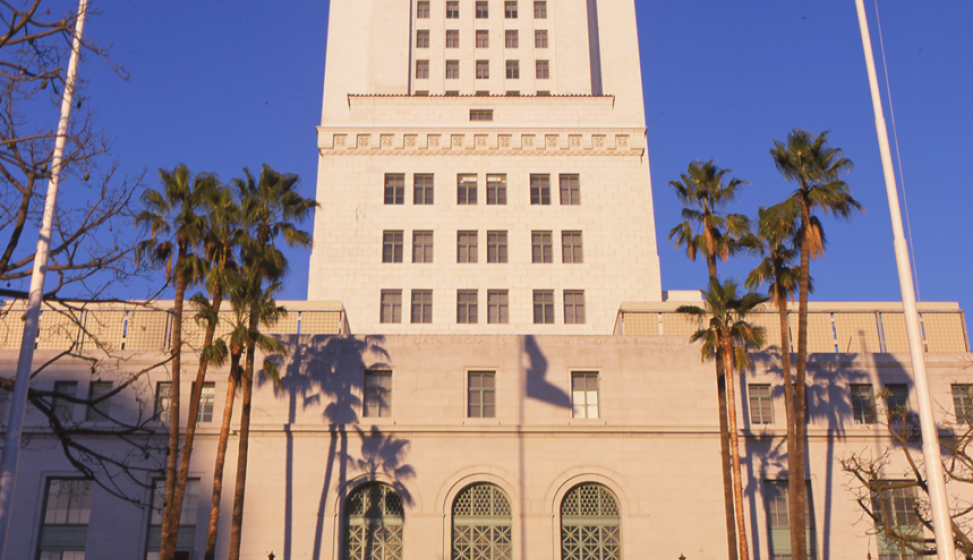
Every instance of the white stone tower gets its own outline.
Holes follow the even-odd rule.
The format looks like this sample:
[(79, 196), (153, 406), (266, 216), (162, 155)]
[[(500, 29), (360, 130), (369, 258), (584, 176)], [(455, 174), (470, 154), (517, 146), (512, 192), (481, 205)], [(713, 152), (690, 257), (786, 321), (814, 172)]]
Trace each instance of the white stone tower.
[(634, 4), (633, 0), (331, 0), (322, 123), (318, 130), (319, 164), (315, 230), (308, 299), (342, 302), (352, 333), (467, 334), (610, 334), (622, 301), (653, 302), (661, 298)]

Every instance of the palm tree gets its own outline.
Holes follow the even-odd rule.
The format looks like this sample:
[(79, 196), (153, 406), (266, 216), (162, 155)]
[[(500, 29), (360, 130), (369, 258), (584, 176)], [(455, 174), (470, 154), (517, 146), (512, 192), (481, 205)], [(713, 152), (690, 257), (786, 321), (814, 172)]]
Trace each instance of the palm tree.
[(816, 137), (801, 129), (795, 129), (788, 134), (786, 145), (776, 140), (770, 153), (778, 170), (787, 181), (796, 183), (797, 187), (787, 199), (776, 206), (774, 211), (784, 216), (797, 216), (798, 227), (796, 235), (799, 242), (800, 261), (798, 282), (799, 294), (797, 355), (793, 407), (794, 446), (788, 446), (789, 464), (794, 468), (789, 474), (789, 505), (792, 555), (795, 560), (806, 559), (805, 514), (805, 446), (807, 330), (808, 296), (810, 289), (809, 265), (811, 258), (817, 258), (823, 255), (825, 240), (821, 223), (815, 213), (817, 211), (848, 219), (855, 210), (861, 210), (861, 205), (851, 196), (849, 186), (840, 177), (853, 168), (852, 162), (845, 157), (841, 149), (829, 147), (826, 130)]
[(183, 314), (185, 294), (188, 286), (201, 278), (206, 268), (206, 261), (196, 254), (206, 227), (206, 220), (202, 212), (203, 202), (215, 186), (216, 180), (211, 174), (200, 174), (193, 177), (186, 166), (181, 164), (172, 171), (160, 170), (161, 191), (150, 189), (143, 194), (144, 209), (136, 217), (136, 222), (149, 228), (150, 238), (140, 243), (137, 248), (138, 257), (148, 257), (154, 263), (165, 266), (167, 282), (174, 284), (173, 324), (169, 418), (170, 426), (166, 475), (160, 560), (171, 560), (174, 554), (175, 536), (169, 533), (173, 526), (178, 527), (178, 513), (174, 524), (168, 521), (173, 510), (179, 456), (181, 359)]
[[(680, 180), (670, 182), (683, 205), (682, 216), (684, 220), (670, 231), (668, 239), (673, 240), (677, 248), (684, 246), (688, 257), (694, 261), (699, 253), (705, 256), (710, 282), (717, 281), (717, 260), (725, 261), (742, 246), (740, 241), (749, 235), (749, 219), (739, 214), (724, 214), (720, 211), (735, 198), (738, 188), (749, 183), (733, 177), (724, 185), (724, 176), (732, 171), (718, 168), (712, 161), (701, 163), (697, 161), (689, 164), (687, 172), (681, 175)], [(731, 460), (728, 444), (727, 396), (725, 368), (722, 350), (718, 348), (716, 356), (717, 386), (721, 440), (721, 454), (728, 553), (728, 559), (735, 560), (737, 552), (737, 540), (735, 531)]]
[(739, 539), (739, 555), (742, 560), (749, 559), (748, 543), (743, 508), (742, 477), (740, 462), (738, 436), (736, 425), (734, 368), (743, 369), (749, 365), (748, 350), (761, 348), (764, 340), (763, 328), (751, 326), (744, 318), (758, 305), (768, 299), (755, 293), (747, 293), (737, 298), (737, 284), (730, 279), (721, 284), (717, 281), (711, 281), (709, 291), (701, 290), (705, 303), (705, 308), (689, 305), (677, 307), (677, 312), (708, 319), (707, 327), (697, 331), (690, 338), (691, 342), (702, 341), (701, 355), (704, 360), (715, 359), (720, 352), (725, 358), (729, 428), (727, 444), (730, 448), (733, 470), (733, 488), (737, 535)]

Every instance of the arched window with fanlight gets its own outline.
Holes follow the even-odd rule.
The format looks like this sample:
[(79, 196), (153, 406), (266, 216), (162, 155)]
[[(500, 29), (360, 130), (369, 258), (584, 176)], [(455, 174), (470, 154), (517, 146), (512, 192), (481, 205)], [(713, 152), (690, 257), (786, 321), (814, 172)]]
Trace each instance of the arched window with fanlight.
[(403, 556), (403, 507), (401, 498), (391, 486), (380, 483), (370, 483), (357, 488), (347, 499), (345, 511), (345, 560), (401, 560)]
[(621, 520), (617, 501), (612, 492), (600, 484), (586, 483), (574, 487), (566, 494), (561, 503), (561, 538), (562, 560), (621, 560)]
[(452, 560), (510, 560), (512, 556), (512, 519), (510, 501), (504, 492), (496, 486), (488, 483), (479, 483), (467, 487), (458, 494), (453, 503), (452, 514)]

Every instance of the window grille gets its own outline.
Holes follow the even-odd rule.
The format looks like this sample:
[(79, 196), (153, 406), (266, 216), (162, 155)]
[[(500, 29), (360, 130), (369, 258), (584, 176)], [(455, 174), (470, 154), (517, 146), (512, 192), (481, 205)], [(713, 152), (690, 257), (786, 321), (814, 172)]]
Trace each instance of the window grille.
[(466, 488), (455, 499), (453, 506), (452, 560), (510, 560), (512, 556), (512, 519), (510, 503), (504, 492), (494, 485), (483, 483), (479, 483)]
[(561, 505), (561, 538), (562, 558), (574, 560), (621, 560), (621, 521), (617, 502), (613, 494), (605, 487), (595, 483), (584, 483), (573, 488), (565, 495)]
[(345, 556), (348, 560), (401, 560), (403, 556), (403, 505), (400, 497), (390, 486), (378, 483), (370, 483), (357, 488), (349, 497), (346, 503)]

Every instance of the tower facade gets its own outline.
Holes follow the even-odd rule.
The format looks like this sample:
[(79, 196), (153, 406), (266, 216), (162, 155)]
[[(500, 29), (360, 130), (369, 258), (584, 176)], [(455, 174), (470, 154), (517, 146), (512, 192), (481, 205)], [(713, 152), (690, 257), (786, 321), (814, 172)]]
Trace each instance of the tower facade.
[(611, 334), (622, 301), (658, 302), (661, 298), (634, 7), (632, 1), (362, 0), (331, 3), (322, 123), (318, 130), (319, 162), (315, 243), (310, 265), (309, 300), (343, 302), (351, 332), (398, 334)]

